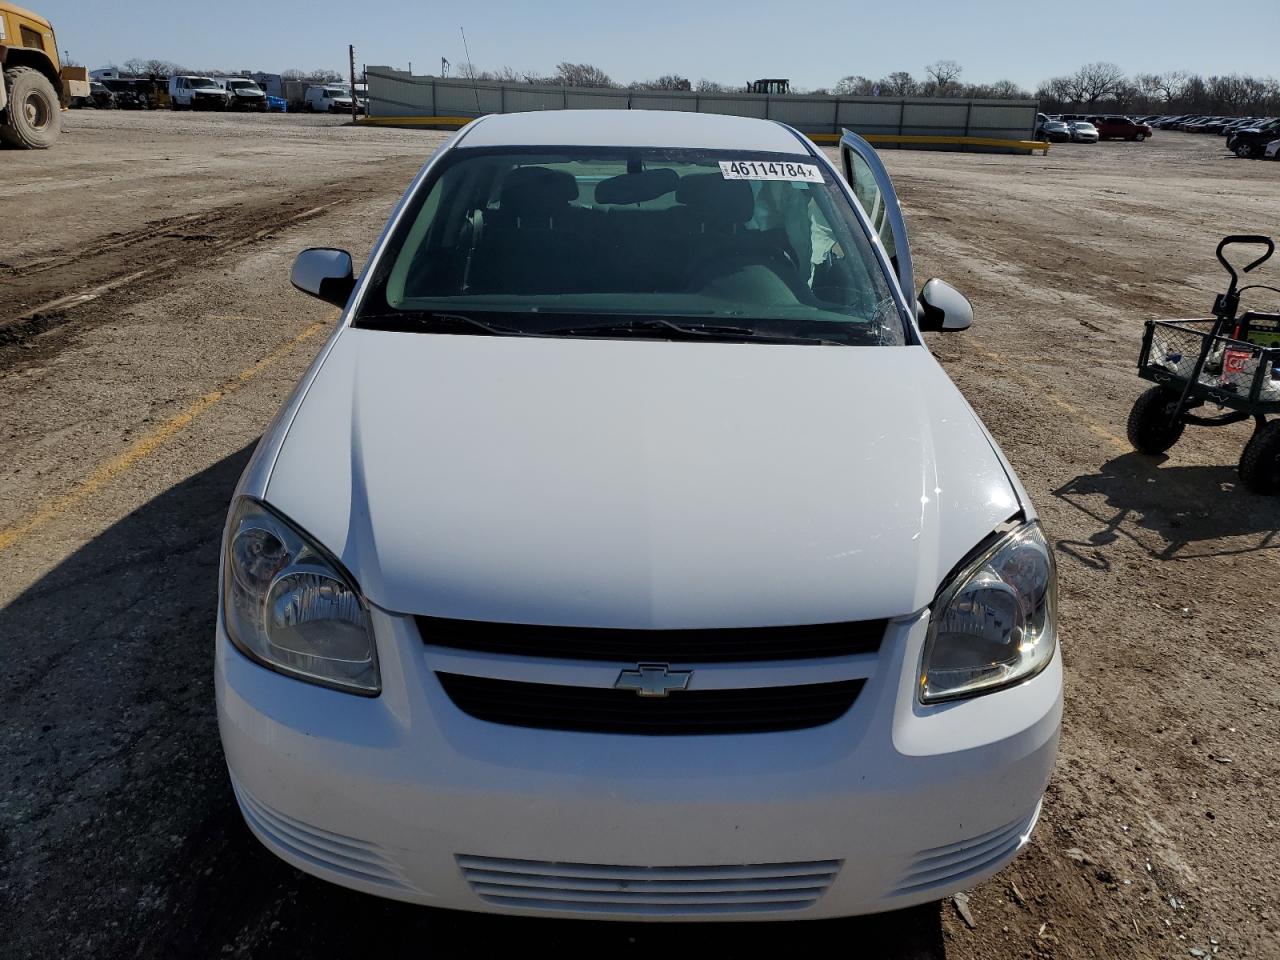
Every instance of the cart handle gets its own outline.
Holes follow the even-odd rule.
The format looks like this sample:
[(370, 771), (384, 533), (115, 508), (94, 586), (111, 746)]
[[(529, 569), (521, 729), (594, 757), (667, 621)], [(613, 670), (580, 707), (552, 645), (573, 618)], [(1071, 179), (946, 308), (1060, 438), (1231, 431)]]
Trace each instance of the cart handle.
[(1246, 244), (1265, 245), (1267, 249), (1266, 253), (1254, 261), (1243, 267), (1241, 272), (1247, 273), (1264, 263), (1271, 257), (1275, 249), (1275, 243), (1270, 237), (1261, 235), (1232, 235), (1223, 238), (1217, 246), (1216, 255), (1219, 260), (1232, 277), (1232, 287), (1238, 280), (1238, 275), (1236, 270), (1223, 255), (1223, 251), (1227, 246), (1235, 244)]

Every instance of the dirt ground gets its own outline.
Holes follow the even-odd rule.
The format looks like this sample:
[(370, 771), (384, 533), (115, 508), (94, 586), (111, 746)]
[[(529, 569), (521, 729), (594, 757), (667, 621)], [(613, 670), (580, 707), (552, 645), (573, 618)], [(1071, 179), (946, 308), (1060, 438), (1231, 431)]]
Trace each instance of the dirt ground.
[(585, 956), (715, 951), (728, 957), (807, 948), (889, 958), (1280, 957), (1280, 652), (1280, 504), (1241, 490), (1234, 469), (1249, 428), (1192, 429), (1163, 461), (1133, 454), (1123, 436), (1126, 411), (1143, 386), (1132, 371), (1145, 318), (1204, 315), (1224, 278), (1212, 250), (1224, 233), (1274, 233), (1280, 218), (1280, 165), (1230, 158), (1219, 137), (1161, 133), (1145, 144), (1056, 145), (1046, 158), (892, 152), (885, 156), (906, 203), (919, 277), (943, 276), (973, 298), (977, 321), (969, 333), (931, 336), (930, 344), (1007, 452), (1042, 513), (1058, 552), (1068, 704), (1058, 767), (1030, 851), (968, 896), (969, 925), (952, 901), (882, 917), (802, 925), (664, 927), (517, 920), (445, 913), (360, 896), (302, 875), (261, 849), (242, 824), (225, 775), (212, 704), (211, 662), (218, 538), (230, 493), (259, 433), (321, 343), (335, 311), (290, 291), (286, 272), (297, 249), (318, 244), (368, 252), (394, 202), (442, 135), (420, 131), (356, 130), (328, 118), (83, 112), (71, 114), (55, 150), (0, 154), (0, 638), (6, 681), (0, 689), (0, 955), (7, 957), (357, 957), (375, 943), (386, 957), (481, 955), (543, 947)]

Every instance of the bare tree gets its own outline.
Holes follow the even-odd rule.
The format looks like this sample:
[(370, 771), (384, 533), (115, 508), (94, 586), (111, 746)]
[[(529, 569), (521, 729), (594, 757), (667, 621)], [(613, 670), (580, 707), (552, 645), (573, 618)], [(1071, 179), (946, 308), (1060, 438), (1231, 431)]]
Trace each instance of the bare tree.
[(917, 95), (920, 86), (915, 79), (908, 71), (895, 71), (879, 81), (879, 85), (883, 94), (904, 97)]
[(1108, 62), (1094, 62), (1081, 67), (1071, 78), (1073, 97), (1076, 102), (1093, 108), (1100, 100), (1104, 100), (1114, 95), (1125, 81), (1125, 75), (1118, 65)]
[(699, 80), (696, 85), (697, 92), (702, 93), (722, 93), (727, 92), (726, 86), (718, 82), (703, 78)]
[(870, 96), (876, 85), (871, 79), (859, 75), (849, 75), (842, 78), (835, 84), (834, 91), (837, 95)]
[(324, 69), (305, 71), (294, 68), (282, 71), (281, 75), (282, 79), (295, 80), (316, 84), (339, 82), (344, 78), (336, 71)]
[(147, 59), (137, 58), (131, 58), (124, 63), (123, 70), (133, 76), (155, 78), (167, 77), (188, 72), (186, 67), (171, 61), (154, 58)]
[(614, 83), (607, 73), (600, 68), (590, 64), (578, 64), (567, 62), (561, 62), (556, 66), (555, 81), (566, 86), (583, 87), (613, 87)]
[(690, 91), (692, 87), (690, 80), (684, 77), (674, 74), (667, 74), (652, 80), (629, 83), (629, 89), (676, 91)]
[(997, 81), (989, 86), (987, 96), (998, 99), (1031, 99), (1031, 94), (1012, 81), (1006, 79)]
[(935, 94), (939, 96), (946, 96), (950, 88), (958, 79), (963, 69), (960, 64), (953, 60), (938, 60), (926, 66), (926, 74)]

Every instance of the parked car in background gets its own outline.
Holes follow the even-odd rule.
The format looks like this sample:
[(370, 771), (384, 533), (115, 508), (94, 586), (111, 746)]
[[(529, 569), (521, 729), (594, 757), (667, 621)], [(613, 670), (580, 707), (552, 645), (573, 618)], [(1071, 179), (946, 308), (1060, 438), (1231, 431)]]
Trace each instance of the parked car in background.
[(1230, 134), (1227, 139), (1227, 148), (1243, 159), (1261, 156), (1270, 142), (1280, 136), (1280, 119), (1272, 119), (1254, 126), (1240, 128)]
[(187, 75), (171, 77), (169, 81), (169, 92), (172, 110), (226, 109), (229, 99), (227, 92), (212, 78)]
[(1250, 117), (1248, 118), (1240, 118), (1224, 124), (1219, 132), (1220, 135), (1227, 136), (1236, 130), (1247, 126), (1251, 126), (1261, 122), (1263, 118)]
[(1276, 139), (1268, 144), (1264, 150), (1264, 157), (1267, 159), (1280, 159), (1280, 139)]
[(1050, 142), (1067, 142), (1071, 139), (1070, 130), (1066, 123), (1060, 120), (1051, 118), (1043, 114), (1038, 114), (1035, 134), (1038, 139)]
[(351, 93), (343, 86), (339, 84), (327, 84), (323, 85), (314, 85), (307, 88), (304, 101), (304, 109), (310, 112), (350, 113), (352, 108), (352, 100)]
[(236, 77), (220, 79), (218, 83), (226, 92), (228, 96), (228, 106), (235, 110), (247, 110), (261, 112), (266, 110), (266, 95), (260, 86), (252, 80)]
[(1090, 122), (1086, 120), (1070, 120), (1068, 124), (1072, 142), (1097, 144), (1099, 140), (1099, 133), (1096, 127)]
[(114, 93), (105, 86), (103, 82), (93, 79), (90, 83), (90, 91), (89, 96), (72, 98), (69, 105), (71, 108), (78, 109), (88, 108), (93, 109), (113, 109), (116, 105)]
[(1152, 128), (1144, 123), (1137, 123), (1127, 117), (1116, 115), (1104, 115), (1087, 118), (1095, 126), (1100, 139), (1122, 139), (1132, 141), (1142, 141), (1153, 134)]
[(288, 112), (289, 105), (287, 100), (282, 97), (268, 95), (265, 99), (265, 108), (267, 112), (278, 112), (283, 113)]
[(114, 93), (117, 108), (121, 109), (144, 110), (153, 108), (150, 85), (149, 81), (124, 78), (106, 79), (100, 81)]
[[(994, 875), (1029, 844), (1057, 750), (1063, 697), (1053, 545), (1007, 459), (930, 351), (921, 329), (962, 331), (973, 319), (968, 301), (937, 278), (917, 288), (901, 206), (882, 162), (866, 140), (846, 133), (838, 163), (786, 126), (761, 119), (666, 111), (561, 110), (483, 116), (438, 150), (409, 188), (358, 280), (348, 252), (310, 248), (294, 262), (293, 285), (344, 311), (327, 344), (260, 443), (235, 492), (225, 530), (215, 644), (216, 709), (231, 785), (250, 831), (294, 867), (355, 890), (438, 907), (595, 920), (813, 919), (891, 910), (938, 900)], [(447, 405), (449, 416), (405, 416)]]

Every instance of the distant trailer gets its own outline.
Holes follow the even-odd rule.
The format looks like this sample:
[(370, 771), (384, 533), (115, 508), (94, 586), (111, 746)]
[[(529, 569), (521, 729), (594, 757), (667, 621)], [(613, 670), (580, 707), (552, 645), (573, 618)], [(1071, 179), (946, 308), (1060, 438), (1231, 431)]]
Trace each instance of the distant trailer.
[(747, 84), (749, 92), (760, 94), (773, 94), (778, 95), (790, 93), (790, 79), (758, 79)]

